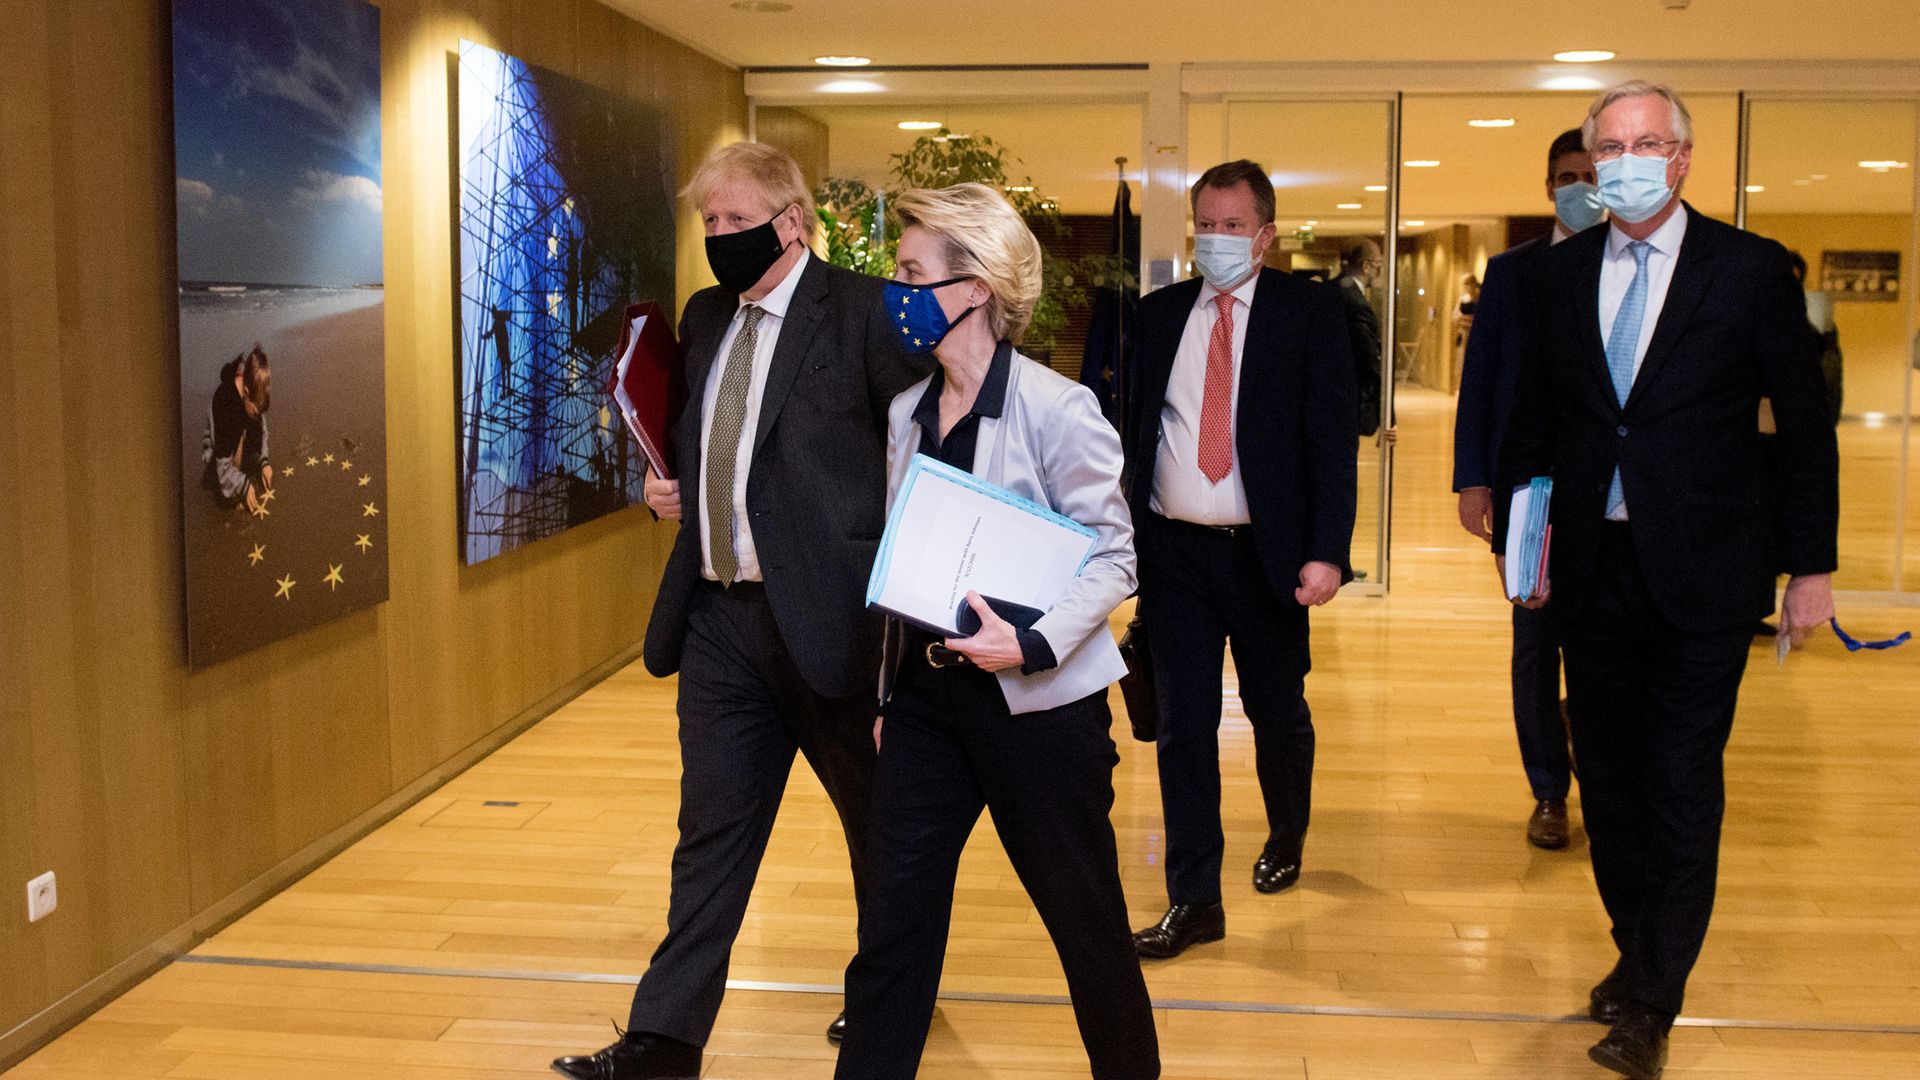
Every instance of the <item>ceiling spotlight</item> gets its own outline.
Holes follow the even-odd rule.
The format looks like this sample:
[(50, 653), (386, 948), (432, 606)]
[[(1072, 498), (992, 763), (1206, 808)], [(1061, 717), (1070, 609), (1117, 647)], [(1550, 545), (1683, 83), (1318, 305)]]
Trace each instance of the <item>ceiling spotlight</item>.
[(1319, 224), (1318, 220), (1309, 220), (1304, 222), (1303, 227), (1311, 229), (1315, 227)]
[(1344, 210), (1358, 210), (1363, 208), (1363, 204), (1355, 202), (1337, 203), (1335, 209)]
[(730, 6), (736, 10), (752, 13), (780, 13), (792, 10), (792, 4), (775, 0), (737, 0)]
[(1542, 89), (1553, 91), (1589, 91), (1601, 89), (1606, 85), (1600, 80), (1589, 76), (1568, 75), (1549, 78), (1542, 81), (1540, 85)]
[(885, 88), (882, 84), (868, 79), (840, 79), (827, 82), (817, 88), (821, 92), (839, 94), (849, 94), (883, 92)]
[(1010, 193), (1032, 193), (1035, 189), (1033, 185), (1018, 185), (1016, 186), (1009, 186), (1004, 189)]
[(935, 142), (961, 142), (970, 140), (971, 136), (969, 133), (949, 132), (944, 134), (933, 136)]
[(1910, 162), (1891, 160), (1863, 160), (1858, 163), (1858, 167), (1881, 172), (1897, 169), (1909, 169)]
[(901, 130), (910, 131), (922, 131), (937, 130), (943, 126), (941, 121), (927, 120), (906, 120), (898, 123), (897, 127)]
[(1439, 160), (1427, 159), (1403, 160), (1403, 166), (1410, 168), (1433, 168), (1438, 167), (1442, 164)]
[(817, 56), (812, 61), (818, 65), (836, 67), (860, 67), (868, 65), (872, 62), (870, 58), (861, 56), (829, 56)]
[(1408, 220), (1401, 223), (1404, 228), (1416, 228), (1426, 226), (1425, 220)]
[(1375, 185), (1368, 185), (1364, 187), (1364, 191), (1372, 193), (1382, 193), (1389, 190), (1388, 186), (1383, 184), (1377, 184)]
[(1744, 189), (1747, 193), (1761, 193), (1766, 191), (1765, 186), (1760, 184), (1747, 184)]
[(1605, 50), (1569, 50), (1553, 54), (1553, 59), (1563, 63), (1591, 63), (1602, 62), (1614, 59), (1616, 55), (1613, 51)]
[(1479, 118), (1467, 120), (1470, 127), (1488, 129), (1495, 128), (1509, 128), (1515, 126), (1516, 120), (1510, 117), (1503, 118)]

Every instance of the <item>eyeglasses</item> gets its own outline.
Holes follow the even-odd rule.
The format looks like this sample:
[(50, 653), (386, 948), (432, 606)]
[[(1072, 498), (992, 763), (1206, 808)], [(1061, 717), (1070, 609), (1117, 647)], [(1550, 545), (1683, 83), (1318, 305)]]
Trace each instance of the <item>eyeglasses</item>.
[(1637, 156), (1646, 157), (1654, 157), (1665, 156), (1663, 152), (1666, 147), (1680, 144), (1681, 140), (1675, 139), (1662, 140), (1646, 138), (1635, 142), (1629, 146), (1617, 141), (1607, 141), (1597, 144), (1592, 151), (1593, 160), (1597, 162), (1608, 161), (1619, 158), (1630, 150)]

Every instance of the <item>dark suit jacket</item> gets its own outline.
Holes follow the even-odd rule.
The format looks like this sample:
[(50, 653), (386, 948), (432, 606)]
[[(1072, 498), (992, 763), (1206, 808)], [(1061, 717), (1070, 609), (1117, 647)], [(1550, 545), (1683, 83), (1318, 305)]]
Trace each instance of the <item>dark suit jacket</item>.
[[(1342, 582), (1351, 580), (1350, 553), (1356, 498), (1356, 397), (1353, 353), (1341, 301), (1332, 286), (1262, 268), (1251, 309), (1242, 358), (1240, 394), (1234, 425), (1235, 454), (1246, 490), (1254, 538), (1269, 585), (1289, 603), (1304, 563), (1317, 560), (1340, 567)], [(1125, 491), (1136, 519), (1149, 512), (1167, 387), (1182, 335), (1203, 284), (1197, 277), (1153, 292), (1140, 300), (1128, 421), (1125, 427)]]
[(1382, 391), (1382, 342), (1378, 316), (1364, 291), (1355, 279), (1342, 275), (1335, 280), (1334, 285), (1343, 304), (1347, 319), (1347, 327), (1353, 353), (1357, 398), (1358, 435), (1371, 435), (1379, 431)]
[[(930, 371), (930, 363), (900, 353), (882, 305), (883, 280), (849, 272), (811, 256), (804, 265), (772, 356), (753, 445), (746, 499), (751, 530), (776, 624), (797, 667), (816, 692), (832, 698), (871, 693), (877, 675), (881, 621), (864, 606), (865, 589), (883, 524), (886, 489), (886, 411), (892, 397)], [(674, 429), (675, 459), (680, 466), (683, 523), (668, 561), (645, 638), (644, 659), (649, 672), (663, 677), (679, 670), (690, 597), (702, 574), (700, 486), (703, 456), (700, 407), (718, 347), (738, 307), (738, 296), (716, 286), (698, 292), (688, 301), (680, 323), (690, 398)]]
[(1525, 242), (1489, 259), (1465, 352), (1456, 412), (1452, 490), (1456, 492), (1475, 487), (1493, 488), (1526, 343), (1524, 296), (1528, 284), (1536, 277), (1540, 259), (1551, 245), (1548, 237)]
[[(1837, 444), (1828, 416), (1819, 349), (1784, 247), (1699, 214), (1688, 207), (1689, 220), (1659, 321), (1624, 408), (1617, 402), (1605, 359), (1598, 317), (1599, 283), (1609, 228), (1592, 228), (1552, 248), (1542, 261), (1541, 289), (1504, 451), (1495, 505), (1516, 485), (1535, 475), (1553, 475), (1551, 573), (1554, 604), (1563, 617), (1577, 617), (1588, 594), (1612, 471), (1619, 465), (1640, 570), (1664, 617), (1686, 632), (1733, 630), (1771, 612), (1776, 568), (1768, 554), (1769, 525), (1777, 524), (1787, 573), (1831, 572), (1836, 566)], [(1783, 451), (1770, 477), (1755, 418), (1760, 397), (1771, 396)], [(1495, 514), (1495, 552), (1504, 551), (1506, 512)]]

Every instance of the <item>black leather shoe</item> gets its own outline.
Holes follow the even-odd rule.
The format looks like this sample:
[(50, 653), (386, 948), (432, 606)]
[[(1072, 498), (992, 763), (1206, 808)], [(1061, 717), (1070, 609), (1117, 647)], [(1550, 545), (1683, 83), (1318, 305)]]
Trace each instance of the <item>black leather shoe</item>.
[(1175, 957), (1192, 945), (1220, 940), (1225, 937), (1223, 904), (1217, 903), (1210, 905), (1173, 904), (1158, 923), (1133, 934), (1133, 941), (1139, 957), (1157, 959)]
[(701, 1067), (701, 1048), (656, 1034), (622, 1031), (616, 1042), (590, 1055), (557, 1058), (550, 1065), (559, 1074), (579, 1080), (697, 1080)]
[(844, 1008), (826, 1030), (826, 1036), (829, 1042), (836, 1044), (841, 1043), (846, 1033), (847, 1021), (846, 1013)]
[(1621, 1005), (1626, 987), (1626, 979), (1624, 971), (1624, 960), (1619, 960), (1605, 978), (1590, 990), (1589, 1016), (1593, 1021), (1610, 1026), (1618, 1022), (1621, 1016)]
[(1569, 846), (1570, 830), (1565, 800), (1539, 800), (1533, 813), (1528, 820), (1526, 834), (1528, 842), (1534, 846), (1546, 850), (1560, 850)]
[(1300, 862), (1298, 856), (1284, 856), (1265, 851), (1254, 864), (1252, 879), (1255, 890), (1269, 894), (1278, 892), (1296, 883), (1300, 874)]
[(1600, 1042), (1589, 1049), (1588, 1056), (1594, 1063), (1633, 1080), (1659, 1080), (1668, 1058), (1668, 1019), (1635, 1002), (1622, 1005), (1620, 1019)]

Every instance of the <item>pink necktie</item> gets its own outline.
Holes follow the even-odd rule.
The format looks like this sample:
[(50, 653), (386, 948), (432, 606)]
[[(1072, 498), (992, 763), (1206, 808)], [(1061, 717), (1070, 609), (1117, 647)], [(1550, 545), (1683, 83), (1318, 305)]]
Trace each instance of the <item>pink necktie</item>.
[(1231, 417), (1233, 370), (1232, 344), (1233, 338), (1233, 296), (1222, 294), (1215, 298), (1219, 313), (1210, 335), (1200, 424), (1197, 460), (1203, 475), (1215, 485), (1229, 473), (1233, 460), (1232, 422)]

